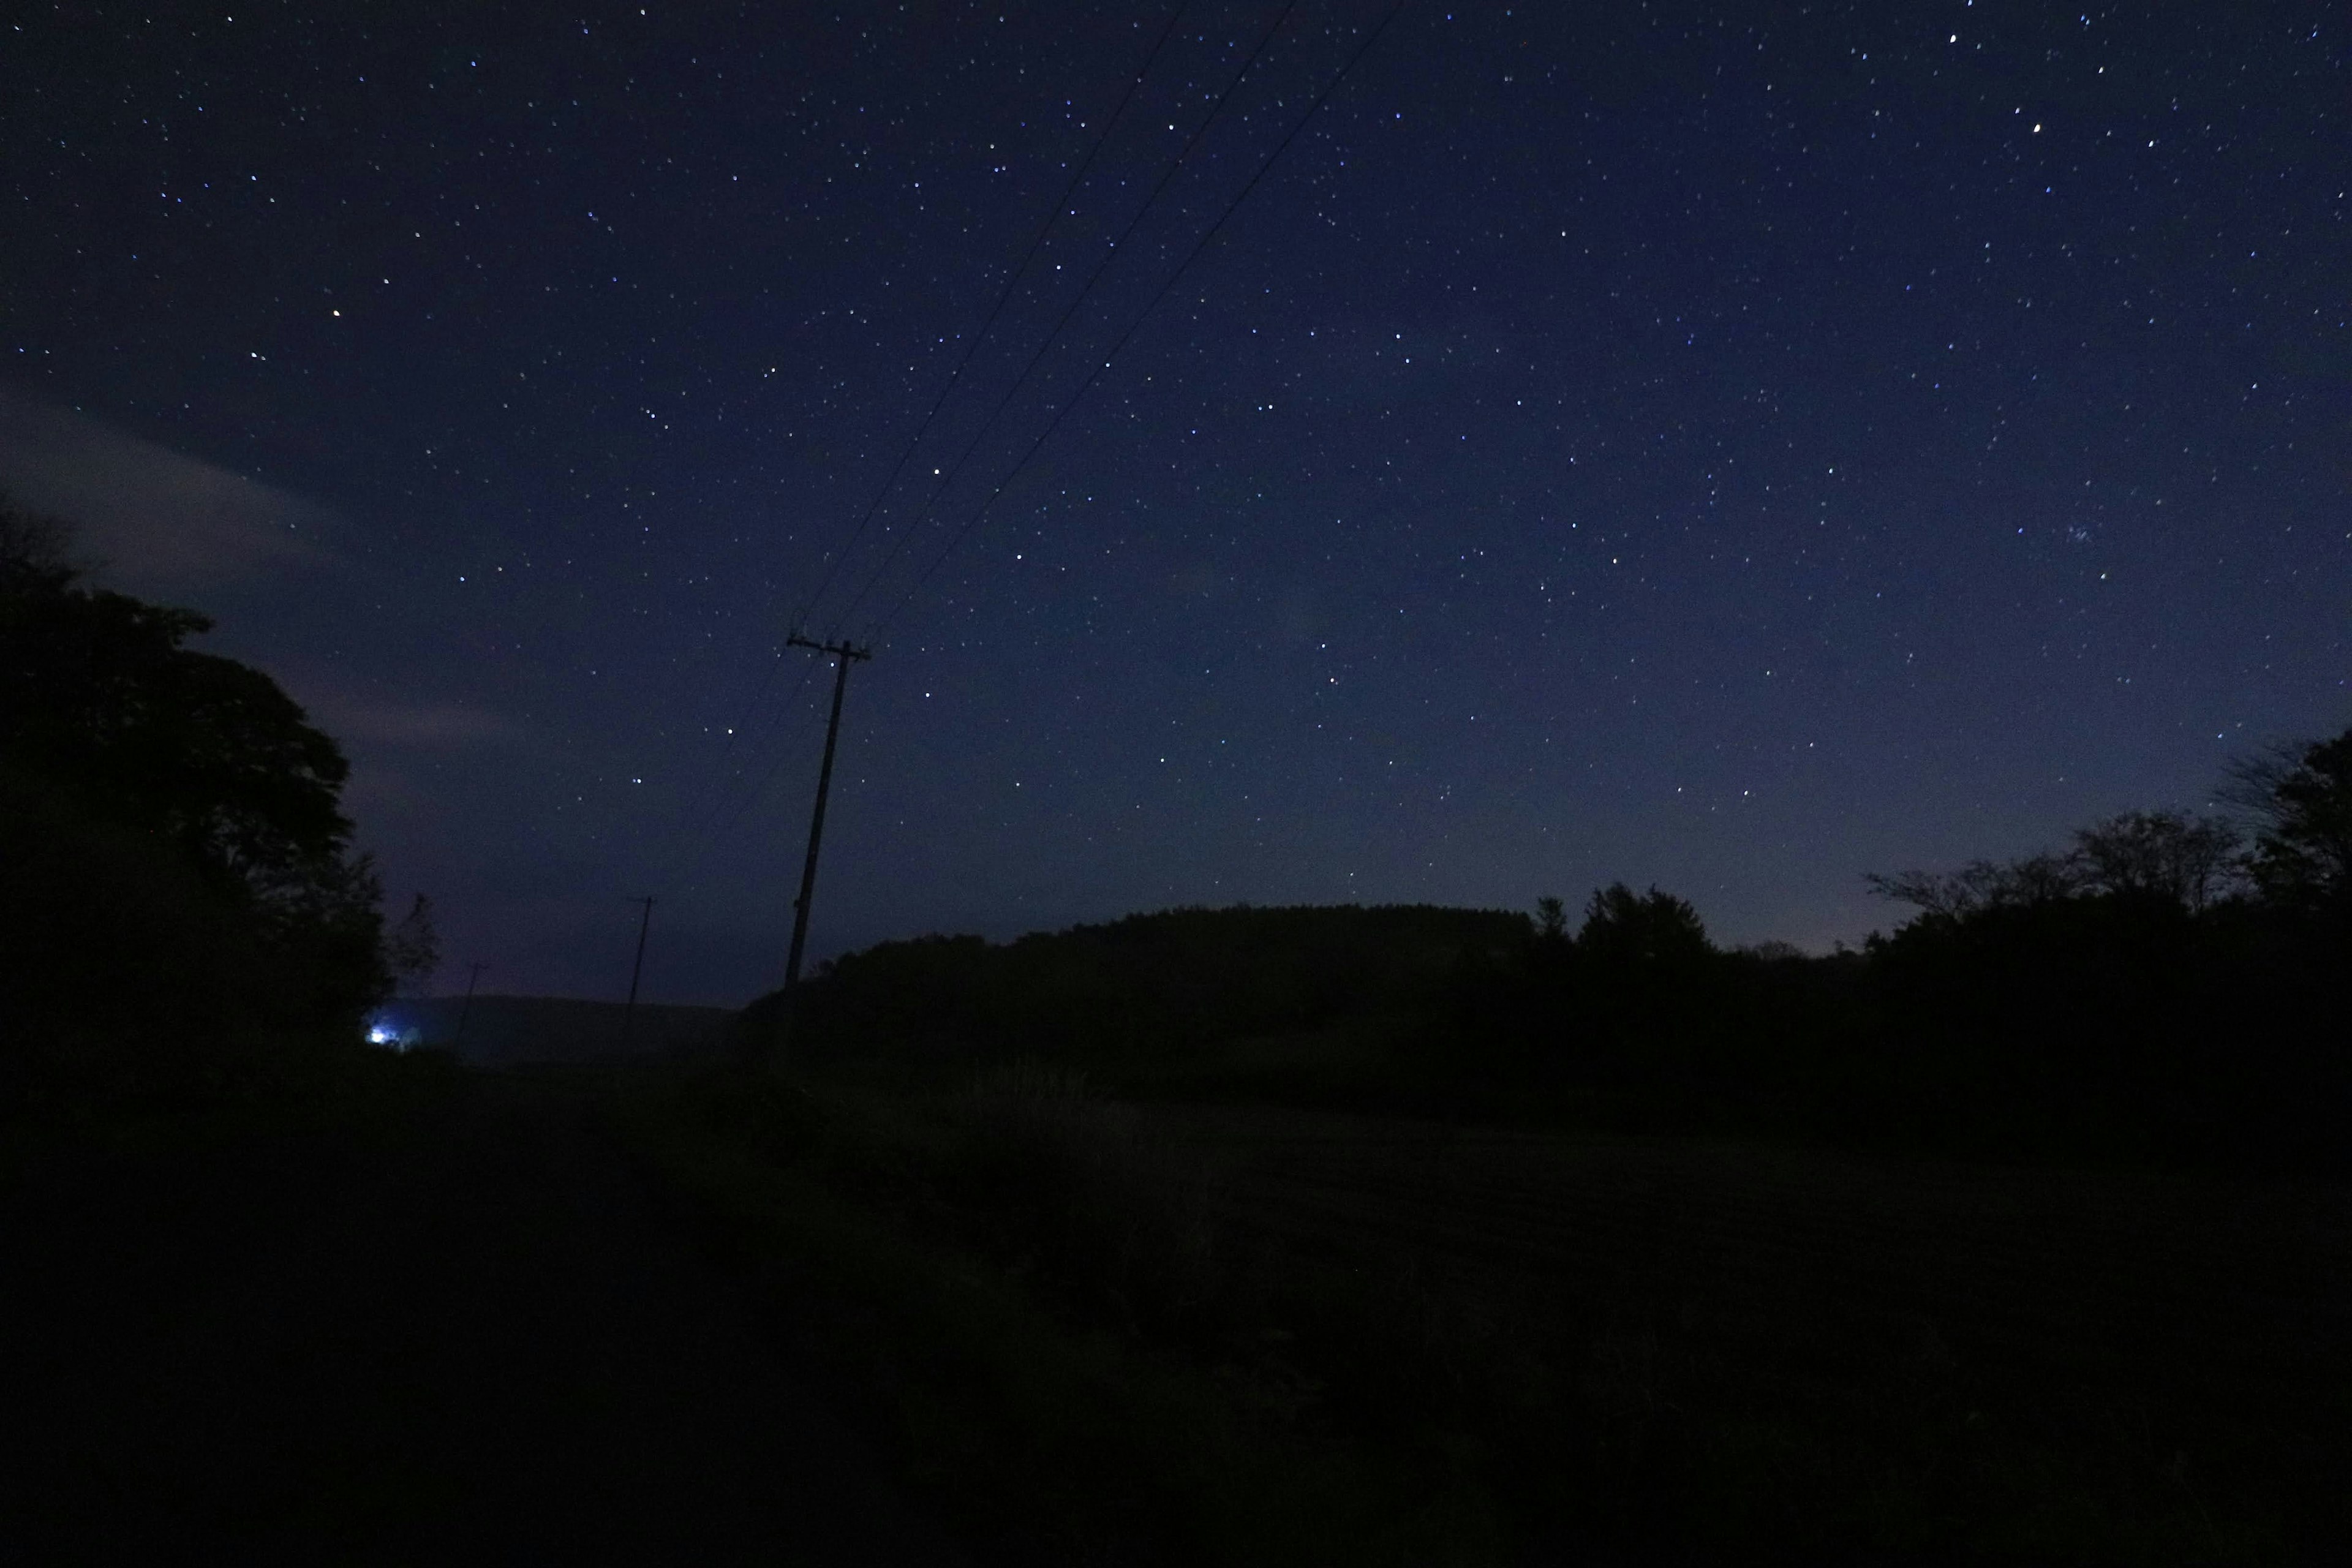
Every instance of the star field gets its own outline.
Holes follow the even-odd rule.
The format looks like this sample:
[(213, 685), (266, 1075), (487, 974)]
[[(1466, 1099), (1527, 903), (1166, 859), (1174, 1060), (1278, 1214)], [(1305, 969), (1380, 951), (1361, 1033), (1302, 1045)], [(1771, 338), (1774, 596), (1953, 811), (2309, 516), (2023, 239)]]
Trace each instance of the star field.
[[(0, 392), (84, 433), (72, 461), (0, 451), (0, 482), (106, 505), (109, 440), (163, 449), (303, 505), (304, 558), (189, 585), (226, 649), (269, 667), (354, 753), (353, 810), (394, 894), (433, 893), (457, 960), (488, 959), (502, 989), (606, 994), (635, 935), (626, 894), (659, 895), (648, 995), (740, 1000), (778, 978), (829, 678), (785, 633), (876, 640), (852, 678), (814, 937), (818, 953), (937, 928), (999, 934), (1176, 903), (1423, 900), (1517, 907), (1619, 878), (1690, 897), (1721, 939), (1828, 944), (1885, 922), (1860, 872), (2027, 850), (2111, 810), (2203, 802), (2232, 754), (2352, 721), (2352, 170), (2346, 34), (2330, 6), (1407, 5), (1350, 67), (1385, 5), (1205, 4), (1162, 5), (506, 8), (62, 5), (25, 11), (0, 43)], [(1343, 68), (1346, 75), (1190, 266), (1177, 267)], [(1039, 226), (1059, 211), (987, 337), (971, 344)]]

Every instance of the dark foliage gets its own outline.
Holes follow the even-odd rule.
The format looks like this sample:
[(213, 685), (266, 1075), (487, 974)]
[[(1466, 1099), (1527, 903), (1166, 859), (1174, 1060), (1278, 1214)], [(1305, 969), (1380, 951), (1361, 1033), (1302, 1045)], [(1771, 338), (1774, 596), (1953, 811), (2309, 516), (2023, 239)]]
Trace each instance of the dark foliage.
[(1889, 1086), (1906, 1089), (1920, 1137), (2018, 1152), (2073, 1151), (2205, 1163), (2335, 1163), (2352, 1078), (2331, 1030), (2347, 956), (2339, 937), (2285, 910), (2245, 902), (2195, 913), (2167, 901), (2107, 893), (1990, 910), (1965, 920), (1924, 916), (1873, 948), (1874, 1035), (1901, 1055)]
[(215, 884), (265, 897), (316, 875), (319, 864), (341, 853), (352, 829), (337, 803), (349, 767), (336, 746), (265, 673), (183, 645), (212, 624), (200, 615), (80, 585), (63, 564), (16, 559), (0, 565), (0, 753), (11, 765), (69, 790), (93, 816), (167, 838)]
[[(1253, 1434), (1340, 1458), (1353, 1491), (1316, 1500), (1313, 1560), (1864, 1562), (2290, 1562), (2343, 1537), (2339, 1294), (2313, 1245), (2338, 1228), (2352, 1083), (2341, 1016), (2352, 948), (2327, 897), (2331, 749), (2309, 747), (2276, 771), (2250, 862), (2233, 823), (2173, 812), (2126, 813), (2081, 830), (2063, 852), (1872, 879), (1918, 913), (1859, 951), (1722, 950), (1685, 900), (1619, 884), (1518, 915), (1421, 908), (1181, 910), (995, 945), (971, 936), (887, 944), (833, 964), (800, 997), (796, 1074), (730, 1073), (665, 1157), (753, 1240), (795, 1259), (824, 1255), (891, 1438), (921, 1456), (1008, 1561), (1106, 1561), (1122, 1526), (1199, 1561), (1265, 1461), (1217, 1462)], [(1055, 1337), (1134, 1359), (1061, 1401), (1034, 1399)], [(1148, 1398), (1140, 1370), (1180, 1370), (1241, 1419), (1179, 1426)], [(1258, 1105), (1138, 1107), (1149, 1097), (1371, 1107), (1473, 1122), (1293, 1114)], [(1737, 1138), (1531, 1134), (1496, 1121)], [(934, 1268), (929, 1316), (899, 1315), (914, 1258)], [(1853, 1157), (1854, 1150), (1983, 1156), (1998, 1164)], [(1245, 1560), (1286, 1561), (1255, 1514)], [(1040, 1310), (1018, 1321), (982, 1297), (981, 1283)], [(1067, 1550), (1037, 1542), (1038, 1520), (1070, 1521)]]
[(1321, 1030), (1354, 1018), (1412, 1006), (1438, 993), (1463, 954), (1505, 955), (1525, 945), (1528, 922), (1516, 914), (1417, 906), (1362, 907), (1175, 910), (993, 945), (975, 937), (935, 937), (885, 944), (837, 960), (805, 993), (793, 1046), (818, 1058), (879, 1050), (934, 1063), (1015, 1057), (1163, 1060), (1227, 1040)]
[(1570, 942), (1533, 942), (1517, 966), (1465, 986), (1455, 1016), (1466, 1057), (1494, 1075), (1497, 1094), (1532, 1090), (1557, 1112), (1637, 1126), (1775, 1131), (1891, 1148), (2150, 1163), (2314, 1168), (2345, 1162), (2340, 1129), (2352, 1108), (2352, 1060), (2341, 1047), (2344, 976), (2352, 972), (2346, 926), (2297, 900), (2213, 896), (2216, 826), (2155, 814), (2116, 819), (2081, 836), (2084, 850), (1937, 878), (1890, 879), (1925, 907), (1916, 918), (1864, 950), (1819, 959), (1715, 952), (1689, 937), (1674, 948), (1635, 939), (1637, 900), (1623, 888), (1595, 897), (1614, 919)]
[(0, 951), (6, 965), (5, 1046), (0, 1046), (0, 1103), (19, 1105), (96, 1098), (211, 1096), (278, 1079), (323, 1037), (354, 1034), (360, 1015), (385, 988), (376, 880), (366, 861), (349, 853), (351, 825), (338, 808), (348, 765), (338, 749), (263, 672), (184, 645), (210, 625), (203, 616), (86, 585), (59, 552), (62, 530), (0, 503), (0, 857), (8, 868), (9, 899), (0, 902)]
[(2232, 891), (2242, 879), (2236, 854), (2241, 837), (2231, 825), (2215, 817), (2193, 817), (2180, 812), (2124, 812), (2075, 835), (2075, 857), (2085, 889), (2168, 904), (2194, 914)]
[(2246, 869), (2268, 900), (2342, 921), (2352, 921), (2352, 729), (2331, 740), (2280, 749), (2235, 769), (2231, 797), (2254, 819), (2256, 841)]
[(1120, 1093), (1318, 1101), (1450, 1115), (1592, 1123), (1645, 1130), (1759, 1132), (1878, 1147), (2022, 1157), (2307, 1169), (2345, 1163), (2352, 1058), (2339, 1044), (2352, 942), (2337, 838), (2352, 796), (2352, 735), (2289, 752), (2265, 775), (2251, 857), (2229, 822), (2170, 812), (2128, 812), (2080, 831), (2068, 851), (1870, 879), (1920, 913), (1860, 951), (1810, 958), (1790, 948), (1720, 951), (1685, 900), (1619, 884), (1594, 892), (1573, 935), (1561, 900), (1539, 900), (1535, 917), (1428, 908), (1178, 910), (997, 945), (970, 937), (890, 943), (843, 959), (804, 991), (795, 1044), (812, 1061), (881, 1061), (915, 1068), (1026, 1057), (1076, 1066)]
[(415, 894), (406, 915), (384, 932), (383, 949), (386, 969), (399, 993), (404, 995), (420, 997), (428, 994), (430, 984), (440, 964), (441, 950), (430, 900), (424, 893)]

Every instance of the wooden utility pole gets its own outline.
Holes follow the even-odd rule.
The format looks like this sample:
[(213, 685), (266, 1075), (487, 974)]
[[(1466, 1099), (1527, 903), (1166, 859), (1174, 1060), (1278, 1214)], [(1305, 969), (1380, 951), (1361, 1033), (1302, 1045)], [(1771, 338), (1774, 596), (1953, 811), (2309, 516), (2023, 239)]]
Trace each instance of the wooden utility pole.
[(452, 1044), (453, 1052), (462, 1043), (470, 1005), (480, 973), (490, 965), (485, 961), (476, 961), (469, 965), (468, 985), (460, 1013)]
[(852, 663), (871, 658), (871, 648), (860, 648), (845, 640), (830, 644), (816, 642), (795, 633), (789, 637), (787, 646), (809, 648), (836, 657), (836, 678), (799, 895), (794, 904), (794, 922), (787, 957), (784, 988), (785, 1028), (789, 1028), (793, 993), (798, 985), (807, 931), (822, 836), (847, 677)]
[(643, 912), (621, 1035), (621, 1048), (625, 1054), (630, 1042), (635, 1008), (636, 1004), (652, 907), (656, 900), (650, 894), (638, 898), (631, 898), (625, 900), (643, 904)]

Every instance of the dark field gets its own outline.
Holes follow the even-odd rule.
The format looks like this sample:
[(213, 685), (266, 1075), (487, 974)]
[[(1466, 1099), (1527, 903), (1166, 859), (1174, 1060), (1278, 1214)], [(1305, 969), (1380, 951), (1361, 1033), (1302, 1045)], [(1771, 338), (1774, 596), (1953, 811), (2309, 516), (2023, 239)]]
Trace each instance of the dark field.
[(900, 1526), (935, 1511), (981, 1562), (1013, 1563), (2330, 1563), (2352, 1537), (2352, 1192), (2336, 1185), (1890, 1159), (1753, 1142), (1486, 1127), (1266, 1107), (1125, 1105), (1024, 1067), (955, 1084), (626, 1072), (467, 1076), (399, 1106), (143, 1136), (111, 1153), (44, 1154), (14, 1172), (0, 1222), (13, 1263), (3, 1547), (45, 1562), (111, 1557), (166, 1542), (255, 1559), (385, 1561), (478, 1542), (712, 1560), (910, 1554)]
[(1823, 1152), (1681, 1140), (1532, 1134), (1250, 1108), (1155, 1110), (1183, 1144), (1213, 1152), (1226, 1179), (1219, 1214), (1235, 1234), (1281, 1247), (1291, 1266), (1344, 1271), (1426, 1319), (1433, 1345), (1450, 1348), (1528, 1441), (1576, 1442), (1596, 1426), (1617, 1475), (1531, 1483), (1536, 1511), (1575, 1500), (1630, 1524), (1653, 1506), (1712, 1510), (1738, 1534), (1908, 1542), (1922, 1551), (2038, 1547), (2091, 1557), (2188, 1562), (2270, 1556), (2352, 1538), (2343, 1484), (2352, 1456), (2352, 1194), (2118, 1173), (1870, 1161)]
[(2329, 1561), (2352, 1536), (2352, 1191), (2217, 1177), (1895, 1160), (1759, 1142), (1494, 1128), (1265, 1107), (1130, 1106), (1097, 1099), (1047, 1069), (1015, 1069), (953, 1087), (704, 1085), (639, 1143), (740, 1265), (793, 1281), (789, 1317), (826, 1298), (850, 1396), (987, 1558), (1003, 1562), (2285, 1563)]

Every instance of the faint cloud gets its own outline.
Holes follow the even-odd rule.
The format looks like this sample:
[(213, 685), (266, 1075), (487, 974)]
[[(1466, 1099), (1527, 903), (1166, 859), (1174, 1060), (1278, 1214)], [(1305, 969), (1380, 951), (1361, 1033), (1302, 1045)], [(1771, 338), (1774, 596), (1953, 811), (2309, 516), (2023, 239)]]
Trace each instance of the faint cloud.
[(440, 818), (447, 805), (447, 781), (442, 770), (467, 751), (520, 746), (530, 738), (524, 722), (488, 709), (446, 701), (406, 702), (365, 700), (298, 679), (286, 683), (312, 722), (340, 743), (354, 765), (342, 795), (342, 809), (366, 825), (404, 824), (412, 833)]
[(338, 519), (319, 504), (124, 432), (82, 414), (43, 403), (0, 387), (0, 485), (28, 509), (58, 516), (74, 526), (73, 553), (90, 562), (108, 581), (137, 592), (167, 592), (207, 587), (292, 568), (331, 567), (339, 563), (323, 537)]
[(446, 702), (412, 704), (368, 702), (330, 695), (313, 698), (305, 704), (317, 722), (337, 739), (374, 746), (449, 749), (516, 741), (524, 738), (526, 729), (519, 721), (486, 709)]

